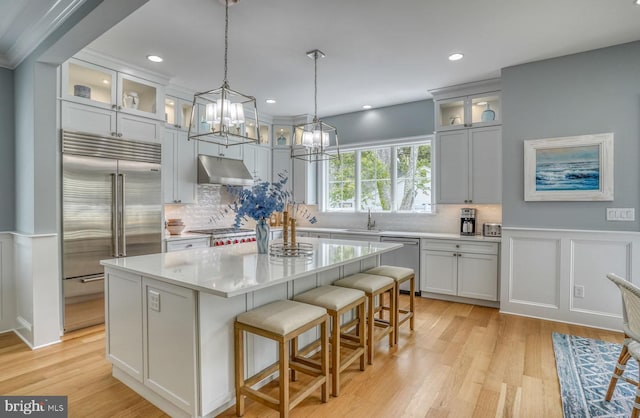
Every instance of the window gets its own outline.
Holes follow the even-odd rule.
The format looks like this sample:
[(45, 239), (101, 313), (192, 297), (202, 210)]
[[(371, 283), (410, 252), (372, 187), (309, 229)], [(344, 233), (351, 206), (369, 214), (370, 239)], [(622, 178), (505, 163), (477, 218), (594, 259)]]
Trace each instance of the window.
[(339, 159), (330, 160), (325, 167), (326, 179), (324, 183), (324, 208), (328, 211), (354, 212), (371, 210), (381, 212), (413, 212), (428, 213), (432, 212), (431, 154), (431, 141), (427, 139), (420, 142), (403, 143), (342, 151)]

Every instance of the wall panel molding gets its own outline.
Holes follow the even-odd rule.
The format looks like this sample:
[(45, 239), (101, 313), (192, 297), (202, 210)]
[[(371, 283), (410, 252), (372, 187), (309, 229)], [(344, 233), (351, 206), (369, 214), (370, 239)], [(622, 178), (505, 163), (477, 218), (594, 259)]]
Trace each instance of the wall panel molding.
[[(621, 299), (618, 289), (606, 277), (606, 273), (613, 272), (626, 278), (636, 284), (640, 284), (640, 276), (636, 266), (640, 261), (640, 233), (605, 231), (563, 230), (515, 228), (503, 228), (501, 266), (501, 312), (609, 329), (621, 329)], [(584, 290), (584, 297), (576, 297), (576, 285)]]

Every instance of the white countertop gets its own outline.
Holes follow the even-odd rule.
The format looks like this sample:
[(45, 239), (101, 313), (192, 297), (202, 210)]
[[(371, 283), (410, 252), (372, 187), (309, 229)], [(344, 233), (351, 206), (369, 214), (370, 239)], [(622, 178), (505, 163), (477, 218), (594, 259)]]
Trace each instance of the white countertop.
[(467, 236), (458, 234), (444, 233), (414, 232), (386, 230), (370, 230), (353, 228), (355, 229), (328, 228), (312, 227), (298, 227), (297, 230), (303, 232), (334, 233), (343, 233), (361, 235), (368, 235), (396, 237), (417, 238), (443, 239), (458, 240), (480, 241), (489, 242), (501, 242), (501, 237), (487, 237), (480, 235)]
[(306, 242), (314, 244), (314, 253), (312, 258), (277, 258), (256, 254), (256, 243), (239, 244), (231, 246), (206, 248), (105, 260), (100, 261), (103, 266), (142, 275), (181, 286), (223, 297), (237, 296), (306, 276), (400, 248), (403, 244), (329, 239), (299, 238), (299, 242)]

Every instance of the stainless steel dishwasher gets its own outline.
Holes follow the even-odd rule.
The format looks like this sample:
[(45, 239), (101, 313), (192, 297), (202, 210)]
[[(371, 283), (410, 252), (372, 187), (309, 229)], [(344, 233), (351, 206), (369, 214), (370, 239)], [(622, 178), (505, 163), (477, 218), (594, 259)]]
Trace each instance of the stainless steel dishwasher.
[[(381, 236), (380, 242), (385, 242), (402, 243), (403, 247), (393, 251), (385, 253), (381, 255), (381, 264), (412, 268), (415, 273), (415, 291), (417, 295), (420, 295), (420, 253), (419, 248), (420, 238), (412, 238), (389, 236)], [(400, 288), (403, 293), (409, 293), (409, 282), (404, 282)]]

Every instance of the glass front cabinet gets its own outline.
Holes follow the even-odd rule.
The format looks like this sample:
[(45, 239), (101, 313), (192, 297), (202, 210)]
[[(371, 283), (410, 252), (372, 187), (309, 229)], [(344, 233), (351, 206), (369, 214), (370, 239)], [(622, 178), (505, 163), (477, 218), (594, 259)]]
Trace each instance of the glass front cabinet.
[(71, 59), (62, 65), (62, 98), (66, 100), (116, 111), (120, 111), (134, 115), (150, 118), (164, 120), (164, 92), (161, 85), (129, 74), (119, 72), (97, 65), (76, 59)]
[(490, 92), (481, 94), (437, 100), (436, 101), (436, 131), (442, 131), (467, 128), (488, 126), (501, 124), (501, 107), (500, 92)]

